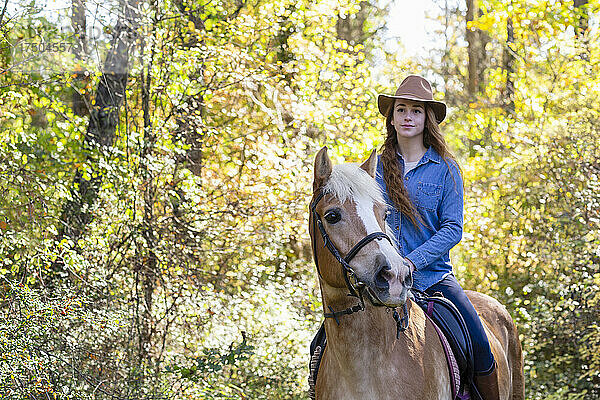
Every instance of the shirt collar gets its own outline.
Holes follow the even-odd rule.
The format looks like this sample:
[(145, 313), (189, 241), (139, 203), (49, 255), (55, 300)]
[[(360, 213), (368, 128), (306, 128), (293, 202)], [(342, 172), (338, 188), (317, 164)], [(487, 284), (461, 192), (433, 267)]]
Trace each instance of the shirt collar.
[(422, 159), (424, 163), (429, 160), (439, 164), (441, 161), (441, 157), (437, 152), (432, 146), (430, 146)]
[[(426, 152), (418, 164), (424, 164), (429, 161), (431, 161), (439, 164), (441, 161), (441, 157), (437, 152), (431, 145), (426, 151)], [(400, 152), (399, 151), (396, 153), (399, 158), (400, 159), (404, 162), (403, 158)]]

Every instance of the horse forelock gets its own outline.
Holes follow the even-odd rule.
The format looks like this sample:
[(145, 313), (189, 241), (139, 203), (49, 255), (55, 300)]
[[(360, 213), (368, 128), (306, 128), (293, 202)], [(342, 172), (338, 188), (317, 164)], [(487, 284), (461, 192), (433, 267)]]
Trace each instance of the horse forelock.
[(369, 199), (376, 203), (385, 204), (381, 190), (377, 183), (367, 172), (360, 168), (359, 164), (351, 163), (347, 163), (334, 166), (329, 179), (324, 187), (324, 193), (333, 195), (336, 199), (342, 203), (348, 200), (353, 200), (357, 202), (361, 199)]
[[(336, 199), (342, 203), (348, 200), (354, 200), (357, 204), (361, 202), (368, 202), (372, 204), (378, 204), (385, 205), (385, 201), (380, 187), (374, 179), (356, 163), (347, 163), (334, 166), (329, 179), (323, 188), (324, 193), (333, 195)], [(387, 222), (385, 224), (385, 232), (397, 247), (397, 241), (394, 232)]]

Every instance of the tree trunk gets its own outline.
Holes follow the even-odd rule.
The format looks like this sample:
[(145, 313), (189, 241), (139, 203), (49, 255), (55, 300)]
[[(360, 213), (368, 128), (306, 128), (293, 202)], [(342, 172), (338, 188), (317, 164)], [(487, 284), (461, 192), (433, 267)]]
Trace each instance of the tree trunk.
[(366, 22), (368, 15), (368, 8), (371, 5), (366, 1), (362, 1), (359, 3), (360, 9), (356, 14), (351, 17), (347, 15), (345, 16), (338, 15), (336, 26), (336, 30), (338, 38), (344, 40), (350, 44), (362, 44), (366, 38), (366, 33), (364, 30), (364, 23)]
[[(175, 113), (176, 125), (177, 127), (174, 133), (175, 140), (183, 139), (189, 147), (186, 151), (185, 155), (177, 159), (178, 162), (183, 162), (186, 168), (197, 176), (201, 176), (202, 170), (204, 137), (205, 133), (204, 118), (205, 111), (204, 106), (204, 100), (201, 94), (197, 94), (194, 96), (188, 96), (183, 100), (182, 105), (176, 108)], [(192, 10), (181, 0), (177, 0), (174, 4), (179, 9), (180, 13), (193, 23), (197, 30), (205, 30), (204, 20), (202, 20), (198, 11)], [(185, 49), (194, 46), (198, 46), (196, 37), (191, 39), (185, 38), (182, 44)], [(204, 82), (204, 64), (200, 64), (195, 78)], [(240, 2), (233, 15), (237, 15), (245, 4), (245, 2)], [(198, 43), (203, 44), (202, 40)]]
[(128, 73), (130, 53), (135, 42), (137, 28), (139, 24), (137, 12), (138, 0), (121, 0), (121, 15), (115, 27), (110, 50), (107, 54), (102, 75), (97, 88), (87, 131), (84, 139), (83, 148), (88, 151), (87, 162), (90, 168), (85, 175), (81, 169), (77, 169), (71, 190), (71, 198), (66, 202), (61, 216), (58, 236), (59, 240), (66, 236), (75, 241), (81, 236), (84, 229), (92, 218), (92, 208), (96, 200), (102, 181), (102, 174), (99, 167), (96, 152), (105, 150), (113, 144), (119, 119), (120, 108), (123, 102), (128, 79)]
[(479, 84), (478, 81), (478, 72), (479, 68), (478, 64), (479, 56), (478, 58), (477, 36), (474, 28), (469, 27), (470, 22), (474, 21), (476, 6), (476, 0), (467, 0), (466, 29), (466, 35), (468, 58), (468, 92), (470, 97), (474, 98), (477, 93)]
[(4, 3), (2, 10), (0, 13), (0, 27), (2, 27), (2, 22), (4, 18), (4, 16), (8, 6), (8, 0), (5, 0)]
[[(145, 246), (138, 248), (138, 262), (135, 269), (136, 277), (136, 282), (141, 283), (141, 293), (136, 293), (138, 306), (141, 298), (143, 302), (142, 311), (137, 314), (142, 316), (138, 322), (139, 342), (139, 360), (140, 364), (149, 359), (148, 351), (151, 347), (151, 343), (156, 330), (153, 317), (153, 297), (159, 274), (156, 250), (157, 240), (154, 227), (154, 198), (156, 191), (155, 178), (149, 167), (150, 157), (155, 146), (156, 138), (151, 122), (150, 111), (150, 98), (151, 74), (154, 55), (154, 49), (152, 49), (149, 63), (144, 77), (144, 69), (142, 69), (140, 80), (142, 87), (142, 106), (144, 126), (144, 137), (140, 160), (140, 171), (144, 183), (143, 187), (144, 211), (142, 230)], [(144, 41), (142, 37), (142, 54), (144, 50)]]
[(581, 43), (583, 47), (583, 51), (581, 55), (581, 58), (586, 61), (589, 61), (589, 45), (587, 32), (589, 27), (589, 17), (588, 12), (586, 6), (588, 4), (588, 0), (574, 0), (573, 2), (575, 9), (575, 11), (579, 13), (575, 26), (575, 31), (576, 39)]
[[(477, 92), (484, 92), (485, 81), (485, 77), (486, 69), (488, 65), (488, 57), (487, 53), (486, 46), (490, 41), (490, 36), (484, 31), (477, 29), (477, 45), (478, 49), (477, 54), (478, 54), (477, 67), (478, 68), (477, 75)], [(478, 9), (478, 15), (481, 16), (482, 14), (481, 9)]]
[(74, 40), (73, 53), (75, 61), (75, 70), (72, 72), (75, 77), (73, 85), (72, 104), (72, 108), (75, 115), (84, 116), (88, 114), (89, 104), (89, 96), (83, 95), (81, 89), (86, 87), (90, 79), (83, 66), (83, 61), (87, 57), (88, 51), (86, 33), (86, 11), (85, 0), (72, 0), (72, 25), (74, 33)]
[(514, 47), (513, 49), (514, 41), (514, 30), (512, 20), (509, 16), (507, 20), (507, 35), (506, 44), (503, 57), (504, 59), (504, 69), (506, 72), (506, 80), (504, 101), (505, 105), (505, 110), (511, 115), (515, 113), (514, 94), (514, 84), (513, 80), (514, 72)]
[[(367, 21), (373, 21), (382, 16), (385, 11), (385, 7), (381, 8), (377, 2), (362, 0), (359, 4), (359, 11), (352, 15), (344, 15), (338, 14), (336, 25), (336, 34), (338, 38), (344, 40), (352, 46), (359, 44), (366, 45), (371, 37), (377, 34), (381, 29), (385, 27), (385, 23), (374, 27), (368, 27)], [(345, 52), (351, 52), (347, 48)], [(364, 49), (360, 51), (366, 51)]]

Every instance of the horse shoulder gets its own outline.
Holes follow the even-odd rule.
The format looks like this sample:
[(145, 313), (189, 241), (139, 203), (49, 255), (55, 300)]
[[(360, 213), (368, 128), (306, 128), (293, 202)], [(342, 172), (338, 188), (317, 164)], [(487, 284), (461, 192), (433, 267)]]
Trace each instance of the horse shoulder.
[(411, 302), (410, 312), (411, 314), (411, 328), (405, 333), (408, 337), (409, 349), (408, 351), (414, 361), (414, 365), (410, 368), (405, 369), (407, 374), (406, 379), (411, 383), (412, 389), (413, 396), (418, 393), (422, 395), (409, 398), (446, 399), (451, 399), (451, 393), (449, 371), (442, 343), (432, 322), (425, 315), (422, 309), (414, 303)]
[(451, 399), (451, 393), (448, 367), (441, 342), (433, 325), (427, 318), (420, 307), (413, 302), (409, 303), (410, 327), (400, 335), (400, 339), (395, 339), (396, 328), (394, 323), (385, 327), (379, 327), (377, 333), (387, 337), (391, 336), (389, 349), (380, 348), (381, 354), (373, 353), (373, 357), (364, 365), (369, 374), (358, 379), (354, 376), (350, 377), (344, 376), (341, 365), (336, 361), (332, 352), (325, 348), (316, 384), (317, 400), (349, 399), (410, 400), (414, 399), (443, 400)]

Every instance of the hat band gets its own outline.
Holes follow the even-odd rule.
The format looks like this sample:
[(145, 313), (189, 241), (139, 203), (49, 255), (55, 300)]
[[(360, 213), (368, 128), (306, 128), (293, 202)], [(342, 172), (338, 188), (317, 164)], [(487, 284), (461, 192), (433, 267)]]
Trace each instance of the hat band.
[(401, 97), (399, 96), (406, 97), (411, 97), (417, 99), (421, 99), (424, 101), (435, 101), (432, 97), (430, 98), (421, 97), (412, 93), (402, 93), (400, 94), (396, 94), (392, 97)]

